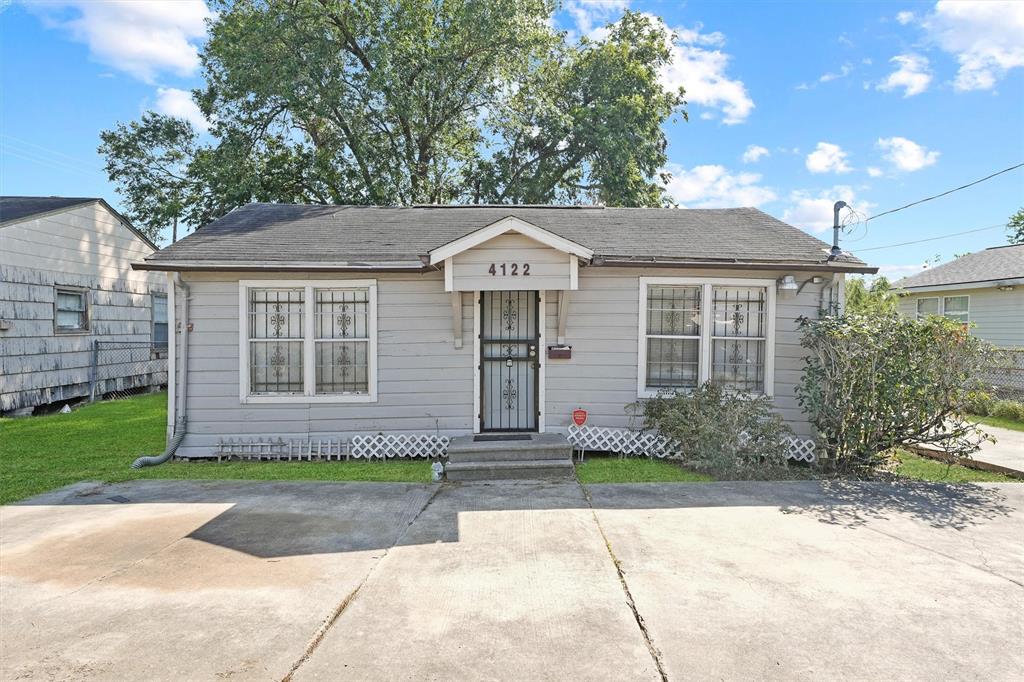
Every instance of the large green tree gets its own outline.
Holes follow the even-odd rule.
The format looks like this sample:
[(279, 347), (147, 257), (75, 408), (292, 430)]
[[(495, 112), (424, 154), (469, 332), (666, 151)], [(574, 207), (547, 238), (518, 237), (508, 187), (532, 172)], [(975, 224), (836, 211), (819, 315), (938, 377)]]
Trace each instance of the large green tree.
[(1009, 243), (1014, 244), (1024, 244), (1024, 206), (1008, 219), (1007, 228), (1007, 235)]
[(178, 223), (187, 206), (195, 203), (194, 182), (189, 176), (189, 168), (197, 151), (197, 133), (187, 121), (146, 111), (140, 120), (118, 125), (115, 129), (101, 132), (101, 144), (98, 151), (105, 157), (105, 170), (124, 200), (127, 207), (126, 213), (136, 227), (156, 242), (162, 229), (171, 227), (172, 241), (176, 240)]
[(880, 276), (868, 283), (862, 278), (855, 277), (848, 280), (846, 284), (846, 308), (850, 313), (863, 315), (880, 314), (895, 314), (898, 310), (898, 297), (888, 280), (884, 276)]
[(469, 202), (526, 203), (600, 202), (623, 206), (651, 206), (667, 203), (661, 171), (667, 159), (663, 123), (674, 115), (685, 118), (683, 91), (666, 91), (658, 81), (658, 71), (668, 62), (670, 39), (663, 26), (644, 15), (628, 12), (603, 39), (569, 43), (565, 34), (551, 29), (552, 2), (544, 0), (239, 0), (218, 2), (202, 60), (206, 85), (197, 92), (197, 101), (211, 125), (211, 142), (194, 152), (187, 172), (196, 189), (186, 210), (190, 223), (201, 224), (251, 200), (361, 204), (394, 204)]

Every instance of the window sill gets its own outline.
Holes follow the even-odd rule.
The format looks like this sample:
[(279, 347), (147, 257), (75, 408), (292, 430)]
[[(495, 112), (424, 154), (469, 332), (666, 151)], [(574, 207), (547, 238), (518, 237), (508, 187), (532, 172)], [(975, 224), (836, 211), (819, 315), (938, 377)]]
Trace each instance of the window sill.
[(54, 329), (54, 335), (87, 335), (91, 333), (89, 329)]
[(299, 395), (261, 395), (257, 396), (246, 396), (241, 399), (241, 404), (334, 404), (357, 403), (374, 403), (378, 401), (375, 395), (319, 395), (315, 396)]
[[(660, 395), (666, 397), (674, 393), (688, 393), (694, 389), (690, 388), (683, 388), (677, 389), (661, 388), (656, 390), (646, 389), (642, 391), (638, 391), (637, 397), (640, 399), (646, 399), (658, 397)], [(773, 393), (762, 392), (754, 393), (734, 391), (735, 394), (747, 399), (763, 397), (773, 398)]]

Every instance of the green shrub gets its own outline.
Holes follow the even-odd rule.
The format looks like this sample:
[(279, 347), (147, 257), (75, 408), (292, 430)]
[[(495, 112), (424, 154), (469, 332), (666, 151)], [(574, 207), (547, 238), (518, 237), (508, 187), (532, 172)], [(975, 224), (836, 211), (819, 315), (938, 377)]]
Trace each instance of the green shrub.
[(992, 404), (989, 415), (1000, 418), (1024, 421), (1024, 403), (1012, 400), (998, 400)]
[(988, 416), (991, 412), (994, 400), (990, 393), (980, 390), (970, 392), (966, 400), (966, 411), (970, 414), (980, 416)]
[(644, 428), (654, 430), (678, 443), (680, 459), (693, 468), (726, 472), (744, 468), (777, 466), (786, 464), (790, 430), (773, 408), (770, 398), (741, 396), (709, 382), (687, 393), (664, 394), (630, 404), (627, 408), (633, 415), (642, 417)]
[(841, 471), (885, 463), (884, 452), (898, 446), (933, 443), (955, 456), (969, 456), (987, 435), (966, 418), (973, 395), (982, 388), (977, 378), (989, 361), (993, 348), (970, 334), (962, 324), (935, 315), (919, 321), (892, 312), (862, 315), (831, 316), (816, 320), (802, 319), (802, 345), (809, 353), (797, 390), (798, 401), (817, 430), (829, 463)]

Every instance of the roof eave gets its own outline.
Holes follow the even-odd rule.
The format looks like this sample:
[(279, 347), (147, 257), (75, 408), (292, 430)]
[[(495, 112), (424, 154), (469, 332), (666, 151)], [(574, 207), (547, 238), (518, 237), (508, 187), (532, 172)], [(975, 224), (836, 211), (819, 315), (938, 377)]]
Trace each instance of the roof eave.
[(916, 293), (949, 290), (960, 290), (990, 288), (994, 288), (1002, 286), (1019, 286), (1024, 285), (1024, 277), (1017, 277), (1015, 278), (1002, 278), (987, 280), (964, 282), (952, 282), (936, 284), (922, 285), (905, 285), (898, 283), (893, 286), (900, 291), (906, 293)]
[(621, 267), (646, 267), (692, 269), (745, 269), (762, 271), (767, 270), (784, 270), (849, 273), (854, 274), (876, 274), (879, 268), (867, 264), (830, 261), (813, 262), (809, 261), (784, 261), (725, 259), (671, 259), (655, 257), (642, 258), (638, 257), (606, 256), (596, 256), (592, 266)]
[(132, 263), (133, 270), (142, 271), (182, 272), (189, 271), (271, 271), (294, 272), (309, 271), (332, 272), (424, 272), (436, 269), (416, 261), (369, 263), (280, 262), (265, 261), (257, 262), (235, 261), (175, 261), (147, 260), (140, 262)]

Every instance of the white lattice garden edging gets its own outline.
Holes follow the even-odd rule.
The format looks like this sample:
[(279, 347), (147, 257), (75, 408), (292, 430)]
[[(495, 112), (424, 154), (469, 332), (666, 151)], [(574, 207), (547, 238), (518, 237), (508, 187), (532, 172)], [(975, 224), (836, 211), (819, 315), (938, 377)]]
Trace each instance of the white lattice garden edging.
[(220, 439), (214, 453), (218, 460), (228, 459), (287, 461), (324, 461), (356, 459), (433, 458), (441, 457), (446, 454), (449, 441), (448, 437), (431, 434), (376, 434), (354, 436), (351, 440), (340, 438), (295, 438), (287, 440), (283, 438)]
[(218, 460), (227, 459), (287, 461), (322, 461), (349, 459), (349, 442), (339, 438), (313, 439), (287, 439), (279, 438), (227, 439), (219, 440), (214, 454)]
[(427, 458), (443, 457), (446, 453), (449, 442), (449, 437), (430, 434), (376, 434), (364, 436), (360, 435), (354, 436), (351, 440), (351, 457), (356, 458)]
[[(671, 439), (653, 432), (633, 431), (629, 429), (570, 425), (567, 434), (568, 439), (577, 451), (587, 451), (612, 452), (623, 455), (638, 455), (662, 458), (671, 457), (677, 454), (678, 447)], [(796, 461), (813, 462), (816, 458), (815, 452), (816, 444), (813, 440), (789, 436), (786, 439), (789, 445), (788, 458)]]

